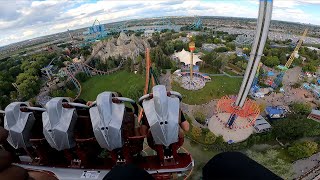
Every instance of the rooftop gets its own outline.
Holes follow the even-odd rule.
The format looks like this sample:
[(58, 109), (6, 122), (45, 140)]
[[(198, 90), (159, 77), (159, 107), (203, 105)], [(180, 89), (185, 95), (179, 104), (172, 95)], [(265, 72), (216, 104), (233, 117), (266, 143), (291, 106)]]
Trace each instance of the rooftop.
[(268, 107), (267, 106), (265, 110), (269, 115), (272, 114), (285, 114), (286, 110), (282, 107), (276, 106), (269, 106)]
[[(184, 48), (182, 51), (178, 52), (177, 52), (173, 55), (176, 56), (178, 59), (179, 57), (180, 62), (182, 62), (186, 65), (192, 64), (191, 63), (190, 53), (189, 51), (185, 51)], [(201, 62), (202, 61), (199, 57), (198, 55), (193, 54), (193, 65), (196, 65), (197, 62)]]

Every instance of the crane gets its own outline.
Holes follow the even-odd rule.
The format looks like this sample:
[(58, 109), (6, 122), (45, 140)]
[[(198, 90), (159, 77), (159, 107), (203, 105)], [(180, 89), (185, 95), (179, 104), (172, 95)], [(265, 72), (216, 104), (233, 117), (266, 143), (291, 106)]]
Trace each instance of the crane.
[(303, 33), (303, 34), (299, 40), (297, 45), (292, 53), (289, 58), (279, 75), (277, 76), (272, 85), (272, 88), (276, 89), (282, 82), (283, 78), (283, 77), (285, 73), (290, 67), (292, 63), (295, 58), (296, 54), (298, 54), (298, 52), (302, 44), (302, 43), (306, 36), (308, 29), (306, 28)]

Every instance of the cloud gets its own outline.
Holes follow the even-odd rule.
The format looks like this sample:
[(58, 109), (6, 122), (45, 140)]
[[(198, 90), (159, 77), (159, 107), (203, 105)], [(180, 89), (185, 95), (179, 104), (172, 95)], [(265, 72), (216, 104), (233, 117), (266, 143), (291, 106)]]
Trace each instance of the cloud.
[(30, 30), (25, 31), (23, 32), (23, 36), (26, 36), (24, 37), (29, 36), (30, 36), (36, 33), (34, 32), (36, 31)]
[[(22, 40), (35, 37), (65, 31), (68, 29), (75, 29), (90, 26), (96, 18), (102, 23), (114, 22), (122, 20), (137, 18), (143, 18), (165, 16), (191, 16), (195, 15), (206, 16), (222, 16), (243, 17), (256, 18), (258, 13), (258, 0), (232, 0), (224, 1), (220, 0), (210, 1), (199, 1), (167, 0), (148, 1), (144, 0), (140, 1), (132, 1), (108, 0), (92, 1), (78, 0), (74, 1), (62, 0), (41, 0), (37, 1), (27, 0), (16, 1), (8, 0), (0, 0), (0, 46)], [(320, 21), (307, 11), (300, 7), (318, 6), (320, 10), (320, 1), (316, 0), (274, 0), (274, 9), (272, 19), (320, 24)]]

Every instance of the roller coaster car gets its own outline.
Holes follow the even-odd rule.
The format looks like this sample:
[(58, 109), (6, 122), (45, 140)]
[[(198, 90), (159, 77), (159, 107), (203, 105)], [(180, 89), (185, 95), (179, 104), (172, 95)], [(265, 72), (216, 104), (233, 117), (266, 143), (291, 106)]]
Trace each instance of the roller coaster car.
[[(143, 149), (144, 136), (135, 136), (135, 118), (134, 114), (138, 114), (138, 107), (136, 103), (132, 100), (128, 98), (122, 97), (117, 97), (116, 93), (104, 92), (99, 94), (96, 101), (90, 109), (90, 114), (93, 130), (95, 136), (97, 141), (101, 147), (107, 149), (110, 153), (112, 158), (113, 164), (126, 163), (132, 163), (135, 155), (139, 157), (140, 153)], [(124, 102), (129, 102), (133, 107), (133, 111), (129, 108), (125, 107)]]
[[(157, 155), (147, 156), (142, 156), (144, 136), (137, 136), (137, 131), (135, 118), (138, 112), (138, 106), (133, 100), (123, 97), (118, 97), (117, 93), (109, 92), (104, 92), (99, 94), (96, 100), (90, 107), (84, 104), (74, 102), (70, 102), (69, 98), (57, 97), (52, 99), (46, 104), (45, 108), (35, 107), (31, 107), (27, 102), (16, 102), (9, 104), (5, 110), (4, 123), (4, 127), (8, 132), (7, 143), (2, 144), (3, 147), (14, 154), (14, 162), (23, 167), (32, 171), (46, 171), (54, 174), (60, 179), (77, 179), (89, 176), (94, 176), (94, 179), (102, 179), (110, 170), (115, 165), (132, 163), (154, 175), (163, 178), (171, 173), (188, 171), (192, 168), (193, 162), (190, 155), (185, 153), (177, 153), (178, 148), (182, 145), (183, 141), (178, 141), (178, 130), (179, 98), (166, 97), (165, 102), (175, 103), (169, 107), (170, 114), (163, 114), (162, 118), (169, 117), (164, 123), (171, 125), (172, 124), (177, 124), (169, 127), (164, 126), (158, 122), (158, 126), (163, 133), (159, 134), (159, 138), (155, 139), (156, 145), (152, 146), (158, 153)], [(160, 131), (155, 130), (156, 126), (151, 126), (151, 131), (155, 137)], [(169, 164), (163, 162), (168, 161), (164, 155), (172, 159), (174, 163)], [(152, 100), (142, 99), (144, 106)], [(125, 101), (131, 103), (133, 108), (126, 107)], [(152, 107), (146, 110), (147, 117), (151, 113)], [(94, 169), (95, 176), (87, 174)], [(158, 99), (157, 91), (153, 99)], [(163, 153), (160, 152), (169, 152), (169, 154)], [(175, 95), (175, 91), (171, 94)]]
[(184, 138), (179, 136), (180, 127), (179, 126), (180, 113), (180, 108), (181, 94), (173, 91), (168, 91), (167, 93), (165, 86), (161, 85), (153, 86), (153, 93), (145, 95), (139, 99), (139, 103), (142, 104), (145, 114), (150, 130), (147, 136), (148, 140), (148, 144), (151, 148), (157, 152), (158, 160), (162, 167), (169, 168), (185, 168), (192, 163), (192, 159), (190, 154), (182, 153), (178, 153), (179, 148), (183, 145)]

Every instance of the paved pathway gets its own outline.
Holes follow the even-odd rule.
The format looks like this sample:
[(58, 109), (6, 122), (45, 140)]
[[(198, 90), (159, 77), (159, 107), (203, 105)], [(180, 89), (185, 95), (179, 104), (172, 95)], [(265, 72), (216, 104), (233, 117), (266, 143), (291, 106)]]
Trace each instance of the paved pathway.
[(167, 90), (170, 91), (172, 89), (171, 82), (172, 82), (171, 71), (172, 70), (168, 69), (166, 70), (166, 74), (160, 76), (159, 80), (160, 82), (160, 84), (165, 85)]
[(319, 169), (318, 171), (314, 173), (311, 173), (307, 176), (305, 178), (304, 175), (315, 167), (318, 166), (320, 166), (320, 153), (318, 153), (311, 156), (311, 157), (299, 160), (293, 163), (293, 169), (295, 174), (295, 178), (301, 177), (302, 176), (304, 178), (301, 179), (312, 179), (318, 175), (320, 174), (320, 173)]

